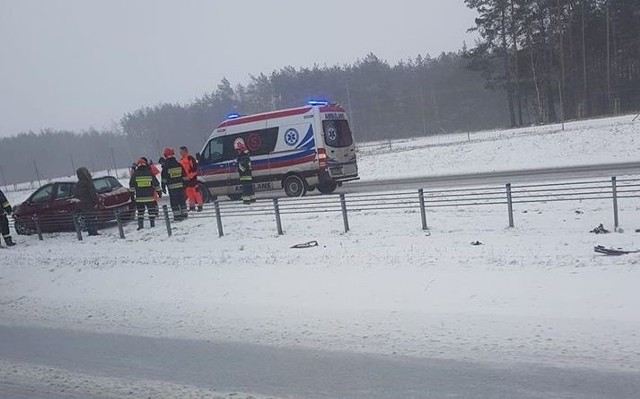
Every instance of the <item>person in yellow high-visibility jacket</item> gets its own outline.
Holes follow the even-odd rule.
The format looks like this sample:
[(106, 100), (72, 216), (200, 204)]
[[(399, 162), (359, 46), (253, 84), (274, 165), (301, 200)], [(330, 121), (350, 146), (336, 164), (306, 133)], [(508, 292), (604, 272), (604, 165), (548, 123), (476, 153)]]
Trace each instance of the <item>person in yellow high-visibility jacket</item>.
[(129, 183), (130, 187), (134, 192), (137, 211), (138, 223), (138, 231), (144, 228), (144, 220), (145, 208), (148, 212), (150, 221), (150, 227), (155, 227), (155, 219), (158, 215), (158, 207), (155, 196), (161, 197), (162, 193), (159, 181), (153, 174), (149, 166), (144, 159), (140, 159), (137, 163), (137, 167), (131, 178)]

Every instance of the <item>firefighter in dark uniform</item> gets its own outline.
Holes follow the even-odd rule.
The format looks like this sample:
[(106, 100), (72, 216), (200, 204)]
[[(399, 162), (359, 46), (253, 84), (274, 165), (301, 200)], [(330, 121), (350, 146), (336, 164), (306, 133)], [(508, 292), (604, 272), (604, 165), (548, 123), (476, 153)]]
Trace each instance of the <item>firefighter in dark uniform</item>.
[(9, 228), (9, 222), (6, 216), (12, 214), (12, 208), (9, 202), (2, 191), (0, 189), (0, 222), (1, 232), (4, 240), (7, 246), (14, 246), (15, 244), (12, 239)]
[(252, 171), (252, 167), (249, 152), (243, 140), (238, 138), (234, 143), (235, 150), (238, 151), (237, 166), (238, 169), (240, 182), (242, 186), (242, 199), (244, 204), (250, 204), (256, 202), (253, 186)]
[(155, 199), (155, 192), (160, 198), (162, 195), (160, 184), (147, 163), (141, 158), (137, 163), (137, 167), (132, 176), (129, 183), (130, 187), (134, 192), (138, 219), (138, 231), (144, 228), (144, 218), (145, 208), (148, 212), (150, 221), (150, 227), (155, 227), (155, 219), (158, 215), (158, 210), (157, 203)]
[(163, 166), (161, 176), (162, 192), (166, 194), (168, 189), (170, 204), (174, 216), (174, 220), (178, 221), (187, 217), (188, 213), (186, 202), (185, 187), (184, 183), (187, 175), (182, 165), (175, 157), (175, 151), (171, 148), (165, 148), (163, 154)]

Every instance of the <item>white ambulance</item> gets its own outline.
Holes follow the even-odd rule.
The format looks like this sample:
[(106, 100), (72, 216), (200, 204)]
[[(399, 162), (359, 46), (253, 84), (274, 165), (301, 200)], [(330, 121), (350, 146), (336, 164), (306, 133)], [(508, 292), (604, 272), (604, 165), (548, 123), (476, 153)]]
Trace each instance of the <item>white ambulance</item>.
[(237, 167), (237, 153), (234, 149), (234, 141), (239, 138), (243, 139), (251, 157), (255, 192), (284, 189), (287, 196), (299, 197), (316, 188), (322, 193), (331, 193), (344, 182), (359, 179), (354, 141), (345, 110), (341, 106), (323, 101), (310, 101), (306, 106), (247, 116), (232, 114), (215, 129), (198, 155), (199, 166), (198, 179), (208, 190), (212, 197), (226, 195), (233, 199), (240, 198), (241, 189)]

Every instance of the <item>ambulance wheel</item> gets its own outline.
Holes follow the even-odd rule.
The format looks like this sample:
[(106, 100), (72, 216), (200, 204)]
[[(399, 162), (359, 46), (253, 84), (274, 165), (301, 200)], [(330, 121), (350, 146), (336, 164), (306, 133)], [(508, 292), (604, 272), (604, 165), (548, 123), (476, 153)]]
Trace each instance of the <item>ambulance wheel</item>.
[(210, 203), (216, 200), (216, 197), (211, 194), (211, 193), (205, 185), (199, 183), (198, 187), (198, 191), (201, 193), (203, 200), (204, 203)]
[(333, 182), (329, 182), (327, 183), (323, 183), (318, 185), (317, 187), (319, 192), (323, 194), (330, 194), (334, 192), (337, 188), (337, 183)]
[(301, 197), (305, 195), (307, 190), (306, 185), (303, 179), (297, 175), (290, 175), (284, 179), (283, 183), (284, 191), (288, 197)]
[(230, 194), (228, 196), (231, 201), (237, 201), (241, 200), (242, 196), (241, 194)]

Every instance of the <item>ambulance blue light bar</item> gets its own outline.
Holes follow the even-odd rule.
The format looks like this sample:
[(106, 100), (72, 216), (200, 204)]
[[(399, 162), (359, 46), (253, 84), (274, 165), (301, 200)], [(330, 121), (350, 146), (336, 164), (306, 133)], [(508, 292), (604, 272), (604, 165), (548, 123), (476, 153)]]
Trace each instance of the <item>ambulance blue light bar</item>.
[(325, 106), (329, 105), (329, 101), (325, 100), (311, 100), (307, 101), (307, 104), (311, 106)]
[(226, 119), (236, 119), (241, 117), (242, 116), (238, 113), (228, 113), (230, 114), (226, 115)]

